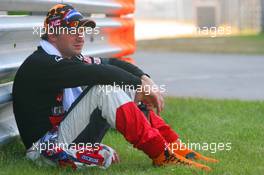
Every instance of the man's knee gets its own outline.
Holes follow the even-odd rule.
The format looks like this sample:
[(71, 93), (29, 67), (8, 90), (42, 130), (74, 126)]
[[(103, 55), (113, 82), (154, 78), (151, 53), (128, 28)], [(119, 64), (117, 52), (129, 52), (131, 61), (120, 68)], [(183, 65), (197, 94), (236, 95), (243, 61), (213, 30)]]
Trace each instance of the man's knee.
[(117, 86), (107, 85), (98, 85), (94, 87), (97, 92), (97, 95), (98, 93), (99, 97), (101, 97), (105, 99), (114, 100), (115, 98), (120, 99), (120, 100), (125, 99), (129, 101), (131, 101), (131, 99), (128, 95), (124, 90)]
[(98, 107), (102, 112), (102, 117), (105, 118), (110, 125), (111, 127), (115, 128), (116, 114), (117, 109), (123, 105), (127, 103), (132, 101), (132, 99), (128, 96), (126, 92), (121, 89), (114, 86), (107, 85), (103, 86), (104, 85), (99, 85), (94, 87), (91, 89), (97, 96)]

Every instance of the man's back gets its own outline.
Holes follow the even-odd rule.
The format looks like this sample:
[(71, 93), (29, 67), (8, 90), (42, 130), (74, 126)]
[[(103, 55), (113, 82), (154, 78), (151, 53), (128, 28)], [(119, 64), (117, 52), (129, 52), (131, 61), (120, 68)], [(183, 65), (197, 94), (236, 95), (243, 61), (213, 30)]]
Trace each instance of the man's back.
[(59, 91), (59, 89), (52, 88), (48, 88), (51, 82), (47, 82), (48, 78), (52, 72), (51, 70), (53, 62), (53, 56), (47, 54), (40, 48), (28, 57), (19, 69), (15, 77), (13, 88), (13, 104), (14, 112), (19, 131), (23, 141), (28, 149), (33, 142), (37, 141), (39, 137), (46, 133), (51, 127), (48, 116), (50, 115), (52, 105), (54, 105), (56, 95)]

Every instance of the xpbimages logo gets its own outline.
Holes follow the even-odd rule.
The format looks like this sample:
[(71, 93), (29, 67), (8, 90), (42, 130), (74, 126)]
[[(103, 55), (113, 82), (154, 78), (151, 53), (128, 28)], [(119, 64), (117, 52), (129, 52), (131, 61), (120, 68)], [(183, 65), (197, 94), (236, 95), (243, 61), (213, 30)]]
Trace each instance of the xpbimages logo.
[(91, 27), (70, 27), (72, 28), (64, 27), (56, 27), (50, 26), (46, 27), (38, 26), (34, 26), (33, 29), (33, 35), (38, 35), (40, 37), (45, 34), (53, 34), (57, 35), (62, 34), (80, 34), (82, 38), (83, 37), (86, 35), (99, 35), (100, 33), (100, 28), (98, 27), (93, 28)]
[(230, 142), (225, 143), (223, 142), (215, 142), (209, 143), (205, 142), (197, 143), (191, 142), (183, 143), (182, 141), (178, 141), (180, 142), (170, 143), (165, 145), (165, 149), (167, 149), (174, 153), (175, 152), (179, 150), (182, 151), (186, 149), (187, 148), (191, 150), (202, 151), (210, 151), (210, 153), (215, 153), (218, 151), (229, 151), (233, 148), (231, 147), (232, 143)]
[(151, 92), (156, 92), (165, 93), (166, 91), (165, 87), (167, 86), (165, 85), (144, 85), (146, 86), (138, 85), (136, 87), (133, 85), (131, 85), (123, 84), (123, 81), (121, 85), (114, 82), (113, 85), (99, 85), (99, 91), (102, 92), (108, 93), (113, 92), (117, 92), (121, 90), (127, 90), (133, 92), (131, 91), (138, 92), (145, 92), (145, 95), (150, 95)]
[(100, 143), (73, 143), (69, 144), (65, 143), (57, 143), (51, 142), (48, 140), (47, 142), (39, 143), (33, 143), (32, 150), (36, 151), (40, 151), (38, 152), (41, 153), (44, 151), (52, 151), (57, 150), (57, 151), (61, 149), (66, 150), (77, 150), (81, 153), (85, 151), (96, 151), (100, 149)]

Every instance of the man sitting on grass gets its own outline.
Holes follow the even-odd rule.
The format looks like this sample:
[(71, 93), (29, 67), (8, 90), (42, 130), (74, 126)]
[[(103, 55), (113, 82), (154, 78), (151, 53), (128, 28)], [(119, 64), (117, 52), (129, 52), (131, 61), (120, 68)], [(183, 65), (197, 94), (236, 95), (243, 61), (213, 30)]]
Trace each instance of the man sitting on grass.
[[(158, 114), (163, 110), (164, 104), (163, 97), (157, 89), (146, 88), (155, 85), (148, 75), (134, 65), (115, 59), (107, 59), (83, 56), (81, 52), (84, 44), (84, 35), (85, 27), (95, 28), (95, 22), (85, 18), (71, 6), (64, 4), (57, 4), (49, 10), (44, 23), (46, 33), (43, 35), (37, 50), (26, 59), (17, 72), (13, 87), (13, 108), (20, 135), (27, 150), (27, 157), (33, 160), (44, 160), (49, 163), (62, 166), (70, 166), (74, 169), (85, 166), (97, 166), (105, 168), (118, 161), (118, 157), (115, 151), (110, 147), (100, 143), (109, 127), (114, 128), (119, 132), (136, 148), (143, 151), (153, 161), (153, 165), (157, 166), (173, 164), (177, 165), (181, 164), (193, 166), (205, 170), (211, 170), (206, 166), (188, 159), (202, 159), (213, 162), (217, 160), (204, 157), (197, 153), (184, 147), (180, 143), (178, 135), (164, 121)], [(126, 85), (130, 88), (121, 88), (109, 91), (109, 87), (113, 88), (118, 85)], [(151, 109), (157, 108), (157, 114)], [(84, 90), (79, 86), (87, 86)], [(140, 87), (141, 91), (134, 91)]]

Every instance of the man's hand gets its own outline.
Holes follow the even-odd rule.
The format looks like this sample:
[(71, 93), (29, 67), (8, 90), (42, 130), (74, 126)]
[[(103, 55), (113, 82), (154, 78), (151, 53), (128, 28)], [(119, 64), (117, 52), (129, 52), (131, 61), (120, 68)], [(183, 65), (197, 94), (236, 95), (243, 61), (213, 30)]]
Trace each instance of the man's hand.
[(135, 99), (136, 102), (142, 101), (147, 105), (148, 109), (151, 109), (156, 108), (157, 110), (157, 114), (158, 114), (163, 110), (164, 106), (164, 101), (163, 96), (158, 87), (150, 78), (145, 75), (144, 74), (141, 78), (142, 83), (141, 87), (142, 86), (139, 91), (137, 91)]

